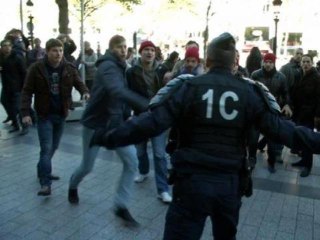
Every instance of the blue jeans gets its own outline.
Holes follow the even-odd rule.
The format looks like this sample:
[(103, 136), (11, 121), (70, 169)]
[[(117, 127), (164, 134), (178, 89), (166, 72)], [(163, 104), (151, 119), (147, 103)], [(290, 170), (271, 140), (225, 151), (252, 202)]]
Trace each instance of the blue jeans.
[[(165, 131), (164, 133), (150, 139), (151, 141), (153, 153), (154, 168), (155, 172), (155, 176), (157, 191), (159, 194), (163, 192), (168, 192), (169, 187), (167, 181), (167, 160), (165, 156), (165, 148), (167, 135)], [(147, 141), (136, 145), (138, 160), (139, 158), (139, 170), (140, 174), (146, 174), (150, 171), (150, 166), (149, 159), (147, 151)]]
[(60, 141), (64, 128), (65, 122), (65, 118), (58, 115), (50, 115), (46, 118), (38, 117), (38, 123), (37, 127), (38, 131), (38, 135), (40, 146), (40, 157), (39, 161), (37, 165), (38, 175), (40, 182), (41, 186), (50, 186), (51, 184), (50, 176), (52, 171), (52, 165), (51, 160), (53, 156), (59, 145)]
[(167, 212), (163, 240), (170, 240), (182, 239), (187, 240), (199, 240), (201, 237), (207, 216), (211, 218), (213, 235), (215, 240), (235, 240), (239, 216), (239, 212), (241, 204), (241, 198), (239, 194), (239, 176), (236, 174), (230, 174), (212, 173), (212, 175), (194, 175), (177, 178), (174, 183), (173, 190), (173, 201), (170, 205)]
[[(135, 147), (132, 145), (128, 146), (115, 149), (116, 152), (123, 164), (123, 167), (116, 191), (116, 195), (114, 201), (116, 206), (124, 208), (128, 208), (128, 204), (133, 188), (133, 182), (134, 176), (137, 170), (138, 161)], [(83, 126), (82, 136), (82, 140), (83, 152), (82, 161), (79, 167), (75, 170), (70, 179), (69, 188), (72, 189), (76, 189), (84, 177), (92, 171), (94, 164), (96, 158), (100, 147), (98, 146), (89, 147), (90, 142), (95, 130)]]

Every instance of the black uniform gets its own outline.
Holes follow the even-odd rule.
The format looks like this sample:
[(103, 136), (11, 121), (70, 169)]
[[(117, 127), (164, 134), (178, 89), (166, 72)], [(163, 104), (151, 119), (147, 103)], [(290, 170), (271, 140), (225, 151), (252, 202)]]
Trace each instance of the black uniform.
[[(174, 173), (173, 201), (167, 212), (164, 239), (200, 239), (206, 219), (209, 215), (212, 221), (214, 239), (224, 240), (235, 239), (241, 203), (241, 191), (240, 174), (244, 161), (247, 129), (254, 125), (265, 135), (290, 147), (294, 145), (308, 147), (314, 151), (320, 151), (320, 136), (305, 128), (296, 128), (293, 123), (280, 119), (277, 111), (272, 109), (261, 87), (250, 82), (232, 75), (230, 70), (222, 67), (214, 67), (206, 74), (186, 80), (179, 78), (171, 81), (162, 89), (158, 93), (151, 102), (149, 112), (144, 113), (121, 126), (109, 132), (97, 132), (93, 140), (93, 144), (99, 144), (111, 148), (139, 142), (148, 137), (155, 136), (172, 126), (176, 127), (178, 131), (178, 145), (171, 157)], [(315, 145), (307, 144), (309, 140), (314, 137), (319, 141)]]

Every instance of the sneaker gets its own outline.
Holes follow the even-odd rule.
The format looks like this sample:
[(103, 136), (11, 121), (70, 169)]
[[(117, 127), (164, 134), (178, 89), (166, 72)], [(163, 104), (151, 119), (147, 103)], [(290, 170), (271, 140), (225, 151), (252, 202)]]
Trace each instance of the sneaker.
[(138, 183), (142, 183), (143, 182), (148, 178), (148, 174), (139, 174), (134, 178), (134, 182)]
[(161, 199), (162, 202), (165, 203), (170, 203), (172, 202), (172, 198), (168, 192), (161, 192), (163, 193), (159, 194), (158, 198)]
[(306, 177), (310, 175), (311, 169), (310, 169), (306, 167), (304, 167), (301, 172), (300, 175), (300, 177)]
[(69, 189), (68, 192), (68, 201), (72, 204), (77, 204), (79, 203), (79, 199), (77, 189)]
[(128, 210), (129, 209), (118, 207), (116, 207), (114, 211), (115, 215), (123, 220), (126, 226), (131, 227), (139, 227), (140, 224), (134, 219)]
[(51, 187), (49, 186), (42, 186), (39, 192), (38, 193), (39, 196), (46, 196), (51, 195)]

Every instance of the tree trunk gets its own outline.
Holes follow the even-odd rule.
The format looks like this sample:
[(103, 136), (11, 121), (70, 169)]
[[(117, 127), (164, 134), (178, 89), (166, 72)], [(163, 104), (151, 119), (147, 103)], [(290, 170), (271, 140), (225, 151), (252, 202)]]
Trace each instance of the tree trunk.
[(69, 34), (68, 27), (69, 22), (68, 11), (68, 0), (56, 0), (56, 2), (59, 8), (59, 33)]

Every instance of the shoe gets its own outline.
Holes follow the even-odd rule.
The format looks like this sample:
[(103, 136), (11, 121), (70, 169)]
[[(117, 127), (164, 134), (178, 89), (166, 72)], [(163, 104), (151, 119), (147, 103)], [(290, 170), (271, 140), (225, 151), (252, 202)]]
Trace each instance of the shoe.
[(292, 163), (291, 166), (294, 167), (304, 167), (305, 165), (303, 161), (304, 160), (301, 160), (295, 163)]
[(126, 226), (131, 227), (139, 227), (140, 225), (132, 216), (128, 210), (129, 209), (119, 207), (115, 207), (117, 208), (114, 211), (115, 215), (120, 218), (124, 221)]
[(69, 189), (68, 192), (68, 201), (72, 204), (78, 204), (79, 202), (78, 192), (77, 189)]
[(276, 172), (276, 170), (274, 166), (268, 165), (268, 171), (272, 174)]
[(8, 117), (3, 121), (1, 122), (4, 123), (8, 123), (10, 120), (10, 118)]
[(163, 193), (159, 194), (158, 198), (161, 199), (162, 202), (167, 204), (172, 202), (172, 198), (168, 192), (161, 192)]
[(139, 174), (134, 178), (134, 182), (138, 183), (142, 183), (143, 182), (148, 178), (148, 174)]
[(283, 158), (282, 160), (281, 156), (276, 156), (275, 159), (275, 161), (279, 163), (283, 163)]
[(310, 175), (311, 169), (310, 169), (306, 167), (304, 167), (301, 172), (300, 175), (300, 177), (306, 177)]
[(28, 134), (29, 130), (28, 127), (23, 127), (20, 133), (21, 136), (24, 135)]
[(38, 193), (39, 196), (46, 196), (51, 195), (51, 187), (49, 186), (42, 186), (39, 192)]
[(60, 177), (55, 175), (50, 175), (49, 179), (52, 180), (60, 180)]
[(13, 133), (19, 131), (19, 127), (15, 126), (12, 127), (14, 128), (8, 131), (9, 133)]

